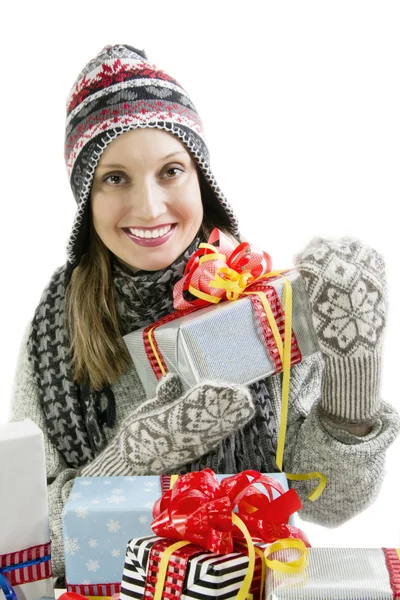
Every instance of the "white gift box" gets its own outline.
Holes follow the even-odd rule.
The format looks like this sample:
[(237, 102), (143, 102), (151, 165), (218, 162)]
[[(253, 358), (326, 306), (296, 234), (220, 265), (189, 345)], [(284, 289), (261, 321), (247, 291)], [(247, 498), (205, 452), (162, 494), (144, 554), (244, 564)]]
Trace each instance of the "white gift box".
[[(29, 418), (23, 421), (0, 425), (0, 516), (1, 520), (0, 539), (0, 583), (10, 582), (18, 600), (38, 600), (43, 596), (54, 596), (50, 555), (50, 536), (49, 531), (47, 489), (43, 433)], [(0, 584), (0, 599), (2, 600), (2, 588)]]

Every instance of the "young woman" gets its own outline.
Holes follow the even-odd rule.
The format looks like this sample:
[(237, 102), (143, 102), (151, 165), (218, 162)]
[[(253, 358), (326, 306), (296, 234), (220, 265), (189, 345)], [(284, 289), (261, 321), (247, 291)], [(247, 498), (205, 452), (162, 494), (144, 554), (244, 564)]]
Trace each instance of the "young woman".
[[(219, 473), (233, 473), (249, 468), (267, 472), (277, 471), (275, 459), (281, 400), (281, 375), (273, 376), (246, 387), (206, 381), (183, 394), (177, 375), (167, 375), (160, 381), (155, 398), (147, 399), (121, 336), (149, 324), (173, 310), (172, 287), (182, 276), (188, 257), (216, 226), (239, 242), (238, 221), (213, 177), (199, 115), (184, 89), (171, 77), (148, 62), (144, 53), (126, 45), (106, 46), (80, 73), (68, 98), (65, 157), (73, 193), (78, 207), (70, 238), (67, 264), (56, 271), (45, 290), (21, 348), (12, 408), (12, 420), (30, 417), (43, 431), (45, 437), (54, 574), (63, 575), (61, 513), (75, 477), (145, 474), (195, 470), (210, 467)], [(361, 511), (377, 497), (383, 477), (385, 451), (399, 433), (400, 419), (392, 407), (379, 399), (381, 340), (386, 318), (384, 264), (377, 252), (352, 239), (333, 241), (316, 239), (296, 258), (296, 266), (303, 274), (321, 350), (292, 368), (289, 415), (284, 461), (285, 471), (295, 473), (321, 471), (329, 481), (322, 496), (314, 504), (306, 499), (315, 483), (294, 483), (304, 502), (302, 517), (327, 526), (337, 526)]]

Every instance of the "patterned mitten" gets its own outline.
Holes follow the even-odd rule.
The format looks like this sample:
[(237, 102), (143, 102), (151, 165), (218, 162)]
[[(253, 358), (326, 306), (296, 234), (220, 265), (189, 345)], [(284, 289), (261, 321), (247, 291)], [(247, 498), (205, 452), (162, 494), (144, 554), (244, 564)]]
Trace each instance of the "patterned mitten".
[(89, 465), (83, 469), (82, 475), (87, 476), (104, 474), (108, 476), (115, 475), (144, 475), (159, 474), (191, 462), (214, 449), (222, 440), (236, 430), (245, 426), (254, 416), (255, 410), (249, 390), (243, 386), (205, 381), (183, 394), (180, 380), (177, 375), (167, 374), (158, 384), (155, 398), (146, 401), (123, 422), (121, 430), (111, 444)]
[(357, 240), (350, 238), (335, 240), (316, 238), (295, 259), (295, 265), (303, 277), (311, 306), (313, 322), (324, 358), (325, 367), (322, 385), (321, 408), (332, 421), (356, 425), (372, 423), (380, 414), (379, 390), (381, 362), (382, 337), (386, 319), (386, 288), (384, 260), (380, 254)]

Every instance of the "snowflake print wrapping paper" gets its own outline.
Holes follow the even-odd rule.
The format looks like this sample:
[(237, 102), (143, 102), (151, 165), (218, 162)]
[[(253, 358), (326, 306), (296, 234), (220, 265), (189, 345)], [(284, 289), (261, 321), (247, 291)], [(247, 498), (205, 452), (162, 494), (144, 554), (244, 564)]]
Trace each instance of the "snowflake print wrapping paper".
[[(114, 585), (116, 592), (121, 581), (127, 542), (134, 537), (154, 535), (151, 529), (153, 503), (161, 496), (160, 476), (133, 476), (131, 477), (110, 477), (76, 478), (63, 513), (63, 534), (67, 584), (68, 590), (91, 595), (112, 595), (110, 585)], [(93, 586), (100, 586), (108, 583), (108, 588), (98, 589), (96, 594)]]

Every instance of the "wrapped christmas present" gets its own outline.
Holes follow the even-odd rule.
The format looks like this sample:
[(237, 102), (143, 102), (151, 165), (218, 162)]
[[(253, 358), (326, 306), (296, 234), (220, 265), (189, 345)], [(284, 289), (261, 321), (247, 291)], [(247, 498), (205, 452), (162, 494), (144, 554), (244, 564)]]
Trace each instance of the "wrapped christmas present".
[(166, 371), (175, 372), (180, 376), (185, 390), (205, 379), (224, 381), (245, 385), (283, 371), (283, 346), (288, 310), (284, 311), (288, 286), (292, 298), (290, 306), (290, 366), (295, 364), (319, 350), (304, 284), (299, 272), (294, 269), (283, 272), (272, 272), (269, 255), (244, 242), (235, 249), (229, 238), (218, 230), (214, 230), (207, 244), (202, 244), (188, 262), (184, 277), (174, 287), (174, 312), (147, 327), (125, 335), (124, 340), (148, 397), (153, 397), (158, 380)]
[[(268, 569), (266, 583), (266, 600), (390, 600), (400, 597), (400, 549), (336, 548), (310, 548), (308, 552), (308, 564), (301, 574), (291, 574)], [(282, 560), (290, 560), (290, 549), (271, 554), (271, 558)]]
[(199, 600), (212, 597), (228, 599), (235, 598), (245, 600), (250, 597), (258, 598), (262, 595), (265, 575), (262, 545), (282, 538), (300, 548), (305, 556), (309, 542), (302, 531), (288, 524), (289, 515), (302, 507), (295, 490), (284, 491), (277, 481), (254, 471), (247, 471), (218, 480), (209, 468), (202, 471), (186, 474), (179, 477), (171, 489), (164, 493), (153, 509), (154, 520), (152, 526), (155, 536), (130, 540), (127, 548), (121, 587), (121, 600), (132, 598), (164, 599), (179, 598), (184, 599), (195, 598)]
[[(153, 507), (165, 490), (170, 488), (171, 476), (166, 476), (96, 477), (76, 478), (63, 512), (63, 531), (66, 577), (67, 590), (87, 596), (109, 596), (119, 591), (127, 542), (133, 537), (154, 535), (151, 526), (153, 518)], [(279, 490), (288, 491), (287, 479), (283, 473), (276, 473), (267, 476), (276, 481)], [(289, 518), (289, 524), (294, 524), (292, 514)], [(272, 489), (272, 494), (279, 495), (280, 492)], [(219, 474), (218, 480), (228, 476)]]
[[(170, 557), (163, 587), (163, 599), (174, 597), (184, 600), (191, 598), (208, 600), (212, 598), (236, 598), (249, 568), (249, 557), (243, 552), (231, 552), (223, 555), (216, 553), (207, 552), (200, 546), (192, 544), (175, 551)], [(169, 541), (158, 537), (133, 539), (128, 545), (126, 554), (121, 593), (121, 599), (150, 599), (155, 597), (156, 585), (159, 578), (160, 564), (163, 554), (171, 545)], [(259, 599), (262, 575), (262, 557), (256, 555), (251, 584), (249, 591), (255, 599)]]
[(27, 419), (23, 421), (0, 425), (0, 471), (1, 477), (0, 510), (1, 519), (0, 534), (0, 589), (7, 600), (36, 600), (43, 596), (54, 596), (51, 561), (51, 548), (48, 518), (48, 507), (43, 433), (31, 420)]
[(116, 476), (112, 477), (76, 478), (63, 512), (62, 520), (67, 590), (89, 596), (110, 596), (119, 590), (124, 561), (124, 556), (127, 542), (133, 535), (142, 536), (151, 534), (152, 509), (161, 492), (160, 476), (125, 477)]

